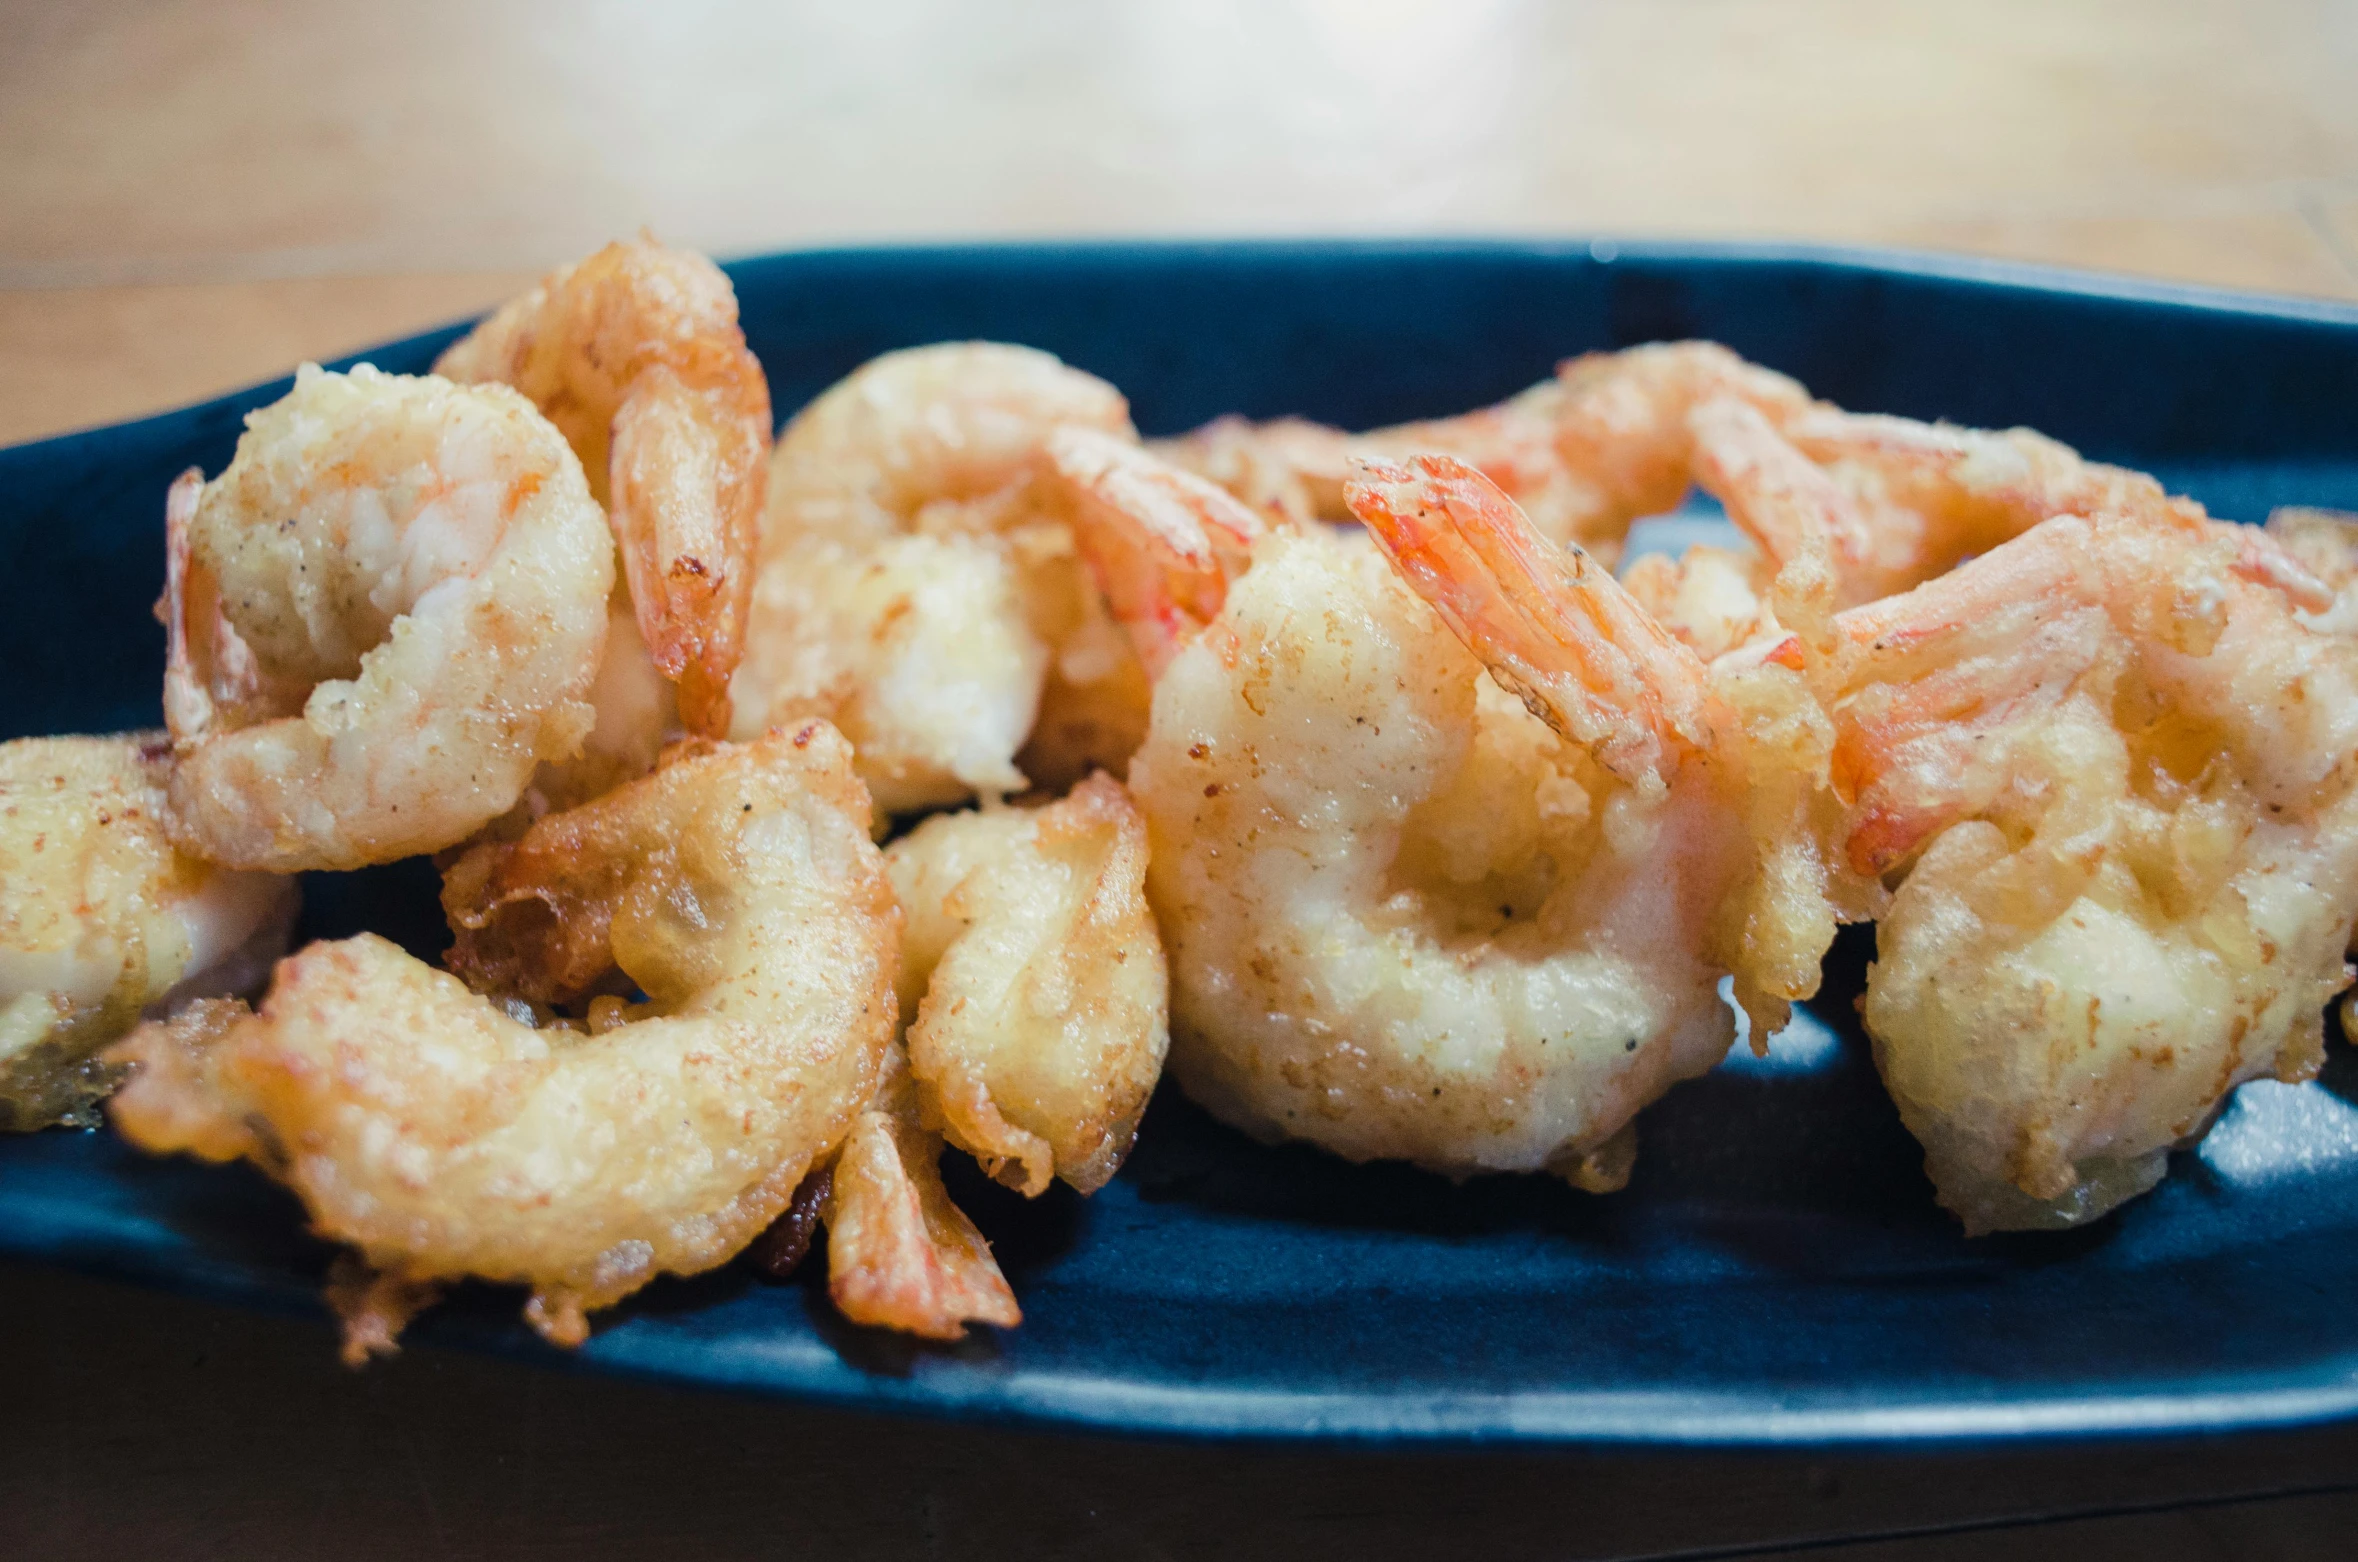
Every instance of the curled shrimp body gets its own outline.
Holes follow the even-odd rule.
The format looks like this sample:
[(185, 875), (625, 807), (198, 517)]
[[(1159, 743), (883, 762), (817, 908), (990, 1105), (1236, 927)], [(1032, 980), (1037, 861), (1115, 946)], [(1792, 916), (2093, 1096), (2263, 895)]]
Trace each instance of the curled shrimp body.
[(1674, 635), (1707, 661), (1745, 646), (1782, 638), (1787, 632), (1768, 601), (1774, 574), (1755, 553), (1696, 543), (1678, 555), (1650, 554), (1630, 561), (1620, 579), (1633, 598)]
[[(1794, 629), (1820, 657), (1834, 653), (1832, 614), (1912, 588), (2056, 515), (2135, 514), (2166, 523), (2203, 523), (2203, 510), (2142, 473), (2086, 461), (2069, 448), (2027, 429), (1992, 431), (1846, 412), (1820, 404), (1776, 420), (1752, 402), (1723, 394), (1697, 402), (1687, 413), (1693, 477), (1757, 548), (1750, 557), (1698, 549), (1677, 560), (1655, 557), (1633, 562), (1626, 582), (1677, 634), (1708, 656)], [(2273, 543), (2243, 533), (2243, 545), (2259, 555), (2274, 554)]]
[(87, 1126), (115, 1076), (96, 1056), (150, 1009), (175, 1009), (188, 999), (256, 987), (284, 946), (297, 898), (293, 879), (220, 868), (180, 850), (167, 830), (170, 743), (162, 732), (102, 737), (31, 738), (0, 744), (0, 1129), (26, 1130), (61, 1121)]
[(1032, 349), (968, 342), (891, 353), (866, 365), (801, 411), (782, 434), (772, 461), (747, 656), (735, 684), (740, 732), (810, 713), (830, 718), (851, 738), (880, 809), (894, 813), (1077, 780), (1094, 765), (1120, 766), (1144, 717), (1144, 682), (1118, 630), (1106, 620), (1073, 550), (1070, 528), (1037, 478), (1039, 447), (1052, 430), (1071, 424), (1129, 438), (1126, 402), (1112, 387)]
[(938, 815), (886, 848), (888, 869), (907, 919), (899, 987), (909, 1053), (927, 1118), (996, 1178), (1033, 1197), (1059, 1176), (1086, 1195), (1108, 1182), (1128, 1153), (1168, 1045), (1168, 987), (1163, 952), (1145, 895), (1146, 823), (1121, 784), (1100, 773), (1047, 807)]
[[(678, 713), (690, 731), (718, 737), (729, 730), (728, 684), (741, 653), (771, 416), (766, 378), (745, 345), (729, 280), (707, 258), (642, 239), (611, 244), (577, 264), (561, 268), (500, 309), (442, 355), (435, 372), (459, 382), (497, 381), (520, 389), (558, 426), (579, 456), (596, 497), (608, 506), (644, 651), (678, 690)], [(613, 647), (617, 656), (639, 650), (626, 640)]]
[(2051, 519), (1932, 583), (1841, 616), (1847, 659), (1836, 704), (1835, 779), (1852, 801), (1841, 842), (1855, 871), (1899, 878), (1861, 1007), (1880, 1066), (1942, 1200), (1972, 1231), (2068, 1225), (2095, 1218), (2161, 1177), (2168, 1149), (2202, 1134), (2233, 1088), (2251, 1077), (2306, 1078), (2322, 1059), (2321, 1006), (2350, 980), (2344, 962), (2358, 900), (2358, 646), (2305, 620), (2319, 592), (2229, 529), (2194, 516), (2154, 512)]
[[(1785, 422), (1779, 431), (1791, 446), (1820, 467), (1848, 503), (1833, 519), (1831, 543), (1838, 571), (1837, 606), (1853, 606), (1912, 588), (2056, 515), (2143, 515), (2166, 521), (2201, 519), (2201, 506), (2170, 494), (2145, 473), (2086, 460), (2069, 447), (2029, 429), (1983, 430), (1881, 415), (1857, 414), (1821, 405)], [(1773, 560), (1785, 557), (1791, 530), (1752, 529)]]
[[(1716, 986), (1734, 968), (1768, 1032), (1786, 998), (1810, 990), (1833, 923), (1820, 874), (1777, 928), (1752, 811), (1748, 776), (1756, 772), (1723, 692), (1694, 657), (1648, 621), (1592, 559), (1556, 552), (1478, 472), (1443, 458), (1363, 466), (1348, 495), (1395, 561), (1354, 535), (1281, 529), (1261, 539), (1209, 618), (1166, 658), (1130, 784), (1150, 827), (1149, 888), (1171, 959), (1174, 1072), (1191, 1095), (1250, 1132), (1311, 1140), (1354, 1159), (1400, 1157), (1450, 1173), (1550, 1168), (1588, 1187), (1614, 1187), (1627, 1173), (1638, 1109), (1723, 1056), (1734, 1027)], [(1786, 741), (1824, 753), (1824, 726), (1792, 675), (1769, 667)], [(1152, 558), (1151, 531), (1142, 531), (1095, 557)], [(1180, 557), (1165, 602), (1204, 601)]]
[[(553, 1342), (579, 1343), (588, 1311), (611, 1304), (661, 1273), (695, 1274), (729, 1259), (783, 1211), (806, 1173), (841, 1145), (876, 1086), (896, 1024), (893, 982), (900, 923), (845, 742), (820, 722), (745, 745), (685, 751), (659, 771), (580, 808), (544, 818), (514, 844), (477, 846), (453, 868), (444, 896), (460, 936), (452, 964), (489, 997), (371, 935), (312, 945), (283, 963), (258, 1013), (220, 1003), (136, 1032), (112, 1054), (137, 1069), (111, 1106), (116, 1126), (144, 1149), (253, 1160), (303, 1198), (318, 1232), (355, 1248), (378, 1278), (346, 1301), (349, 1352), (389, 1343), (401, 1317), (445, 1281), (473, 1275), (532, 1287), (527, 1319)], [(648, 995), (644, 1006), (593, 998), (588, 1033), (535, 1019), (534, 1002), (578, 994), (615, 969)]]
[(1347, 515), (1340, 492), (1357, 444), (1354, 436), (1343, 430), (1293, 416), (1257, 422), (1229, 413), (1181, 436), (1148, 441), (1148, 448), (1163, 462), (1214, 483), (1262, 515), (1282, 525), (1298, 527), (1321, 521), (1339, 521)]
[(1342, 491), (1354, 457), (1399, 458), (1430, 452), (1446, 453), (1475, 467), (1513, 499), (1532, 525), (1555, 542), (1576, 542), (1610, 563), (1633, 521), (1675, 508), (1690, 485), (1693, 442), (1687, 414), (1704, 401), (1727, 397), (1758, 408), (1779, 423), (1811, 405), (1801, 387), (1710, 342), (1675, 342), (1567, 360), (1553, 377), (1493, 406), (1460, 415), (1349, 434), (1292, 418), (1254, 425), (1231, 417), (1154, 448), (1167, 459), (1220, 483), (1239, 497), (1286, 522), (1351, 519)]
[(593, 720), (588, 695), (604, 642), (614, 553), (572, 450), (528, 402), (509, 389), (384, 375), (364, 365), (345, 375), (305, 365), (288, 397), (251, 415), (231, 465), (208, 485), (193, 471), (176, 482), (167, 505), (169, 650), (164, 703), (177, 754), (170, 785), (175, 828), (187, 846), (221, 865), (279, 871), (350, 868), (450, 846), (515, 804), (538, 764), (574, 754)]
[(1103, 1185), (1125, 1157), (1160, 1069), (1168, 1033), (1163, 956), (1144, 894), (1145, 826), (1120, 784), (1099, 774), (1047, 807), (938, 815), (886, 848), (886, 866), (907, 921), (898, 983), (905, 1044), (893, 1047), (883, 1078), (831, 1167), (825, 1199), (830, 1297), (852, 1321), (953, 1340), (973, 1321), (1013, 1327), (1021, 1312), (982, 1235), (950, 1199), (937, 1166), (947, 1141), (975, 1155), (997, 1179), (1035, 1197), (1058, 1175), (1085, 1194)]

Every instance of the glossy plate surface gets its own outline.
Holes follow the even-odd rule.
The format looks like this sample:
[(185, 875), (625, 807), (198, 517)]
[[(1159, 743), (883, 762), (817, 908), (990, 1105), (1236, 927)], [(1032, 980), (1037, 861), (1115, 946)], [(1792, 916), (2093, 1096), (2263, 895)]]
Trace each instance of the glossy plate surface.
[[(1091, 1201), (1059, 1188), (1031, 1206), (963, 1171), (952, 1184), (996, 1243), (1028, 1317), (1021, 1330), (937, 1349), (844, 1326), (814, 1274), (780, 1285), (738, 1270), (657, 1285), (601, 1320), (577, 1365), (858, 1405), (1140, 1432), (1386, 1440), (1801, 1444), (2276, 1426), (2358, 1413), (2358, 1062), (2340, 1043), (2319, 1084), (2250, 1086), (2158, 1191), (2088, 1231), (1968, 1242), (1937, 1208), (1850, 1017), (1872, 936), (1853, 931), (1835, 949), (1824, 996), (1763, 1063), (1744, 1055), (1647, 1111), (1631, 1188), (1597, 1199), (1537, 1177), (1465, 1184), (1247, 1142), (1164, 1090), (1127, 1169)], [(1300, 412), (1353, 427), (1464, 409), (1520, 389), (1570, 352), (1669, 337), (1713, 336), (1848, 406), (1989, 425), (2030, 423), (2099, 457), (2139, 465), (2238, 520), (2290, 502), (2358, 509), (2358, 311), (1898, 257), (1599, 245), (1203, 245), (808, 253), (734, 265), (748, 335), (785, 410), (883, 349), (966, 336), (1037, 344), (1120, 385), (1148, 432), (1175, 431), (1223, 411)], [(180, 468), (225, 464), (245, 411), (282, 393), (283, 383), (146, 421), (0, 452), (1, 737), (157, 724), (162, 494)], [(264, 1305), (312, 1307), (328, 1250), (304, 1235), (295, 1203), (248, 1171), (142, 1159), (105, 1134), (55, 1133), (0, 1140), (0, 1251)], [(430, 871), (415, 863), (306, 884), (308, 935), (376, 927), (429, 954), (442, 945)], [(515, 1321), (516, 1294), (478, 1287), (425, 1317), (415, 1336), (556, 1359)], [(452, 331), (363, 354), (387, 370), (422, 371)]]

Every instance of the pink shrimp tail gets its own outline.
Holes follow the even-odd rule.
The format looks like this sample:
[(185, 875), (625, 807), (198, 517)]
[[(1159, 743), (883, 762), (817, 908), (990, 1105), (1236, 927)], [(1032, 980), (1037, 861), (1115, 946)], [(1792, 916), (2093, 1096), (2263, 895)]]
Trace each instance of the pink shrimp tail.
[(193, 467), (178, 475), (168, 491), (166, 505), (167, 581), (155, 613), (166, 627), (168, 643), (163, 702), (167, 723), (175, 738), (184, 742), (202, 734), (210, 725), (213, 710), (205, 674), (197, 668), (197, 650), (190, 633), (190, 593), (201, 584), (194, 578), (191, 531), (204, 484), (202, 471)]
[(2280, 592), (2292, 606), (2310, 612), (2323, 612), (2336, 601), (2334, 591), (2285, 549), (2278, 539), (2254, 527), (2234, 525), (2238, 550), (2234, 568), (2237, 575)]
[(167, 662), (163, 691), (165, 721), (176, 743), (191, 742), (211, 729), (224, 699), (234, 705), (252, 699), (261, 687), (261, 672), (251, 651), (226, 616), (213, 570), (194, 558), (193, 528), (206, 483), (200, 470), (192, 467), (176, 478), (167, 493), (167, 583), (154, 611), (167, 629)]
[(1044, 444), (1044, 463), (1070, 499), (1075, 541), (1115, 617), (1130, 635), (1150, 678), (1220, 613), (1229, 581), (1245, 567), (1251, 548), (1267, 529), (1259, 514), (1212, 483), (1166, 463), (1140, 447), (1092, 429), (1074, 426), (1057, 429)]
[(1346, 502), (1382, 546), (1403, 579), (1429, 602), (1464, 643), (1538, 714), (1634, 784), (1658, 784), (1677, 750), (1700, 750), (1710, 744), (1710, 699), (1703, 664), (1640, 606), (1602, 566), (1576, 545), (1560, 549), (1537, 531), (1508, 496), (1476, 469), (1449, 456), (1419, 455), (1403, 463), (1361, 459), (1345, 489)]
[[(1977, 805), (1991, 739), (2068, 697), (2109, 631), (2102, 598), (2107, 587), (2087, 561), (2102, 557), (2107, 539), (2094, 522), (2059, 516), (1922, 586), (1842, 613), (1836, 622), (1851, 655), (1876, 668), (1876, 687), (1842, 709), (1831, 768), (1836, 793), (1854, 808), (1845, 850), (1854, 872), (1873, 877), (1897, 865)], [(2168, 531), (2167, 518), (2130, 517), (2115, 524)]]

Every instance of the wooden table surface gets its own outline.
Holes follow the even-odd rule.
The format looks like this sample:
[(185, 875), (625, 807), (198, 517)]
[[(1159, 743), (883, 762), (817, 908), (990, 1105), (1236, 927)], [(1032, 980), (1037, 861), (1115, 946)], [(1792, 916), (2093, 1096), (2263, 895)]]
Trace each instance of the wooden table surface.
[(640, 227), (724, 255), (851, 241), (1062, 235), (1558, 233), (1806, 239), (1946, 249), (2313, 295), (2358, 299), (2358, 8), (2319, 0), (1991, 0), (1935, 7), (1862, 1), (1330, 0), (959, 5), (891, 0), (568, 5), (556, 0), (418, 0), (399, 6), (260, 0), (0, 0), (0, 443), (163, 408), (487, 306), (545, 267)]
[[(1933, 248), (2358, 300), (2358, 5), (2009, 0), (1954, 4), (1419, 0), (991, 5), (427, 0), (396, 6), (257, 0), (0, 0), (0, 444), (164, 408), (488, 306), (544, 268), (639, 227), (724, 255), (839, 242), (1074, 235), (1581, 234), (1799, 239)], [(12, 1408), (0, 1417), (0, 1530), (44, 1555), (657, 1555), (694, 1540), (700, 1555), (1056, 1555), (1365, 1554), (1742, 1555), (1833, 1536), (1928, 1531), (1839, 1550), (1862, 1558), (2330, 1556), (2358, 1518), (2358, 1435), (1927, 1461), (1373, 1461), (1023, 1437), (728, 1401), (418, 1353), (354, 1379), (329, 1367), (324, 1332), (36, 1271), (0, 1270), (0, 1355)], [(1977, 1525), (2091, 1514), (2029, 1535)]]

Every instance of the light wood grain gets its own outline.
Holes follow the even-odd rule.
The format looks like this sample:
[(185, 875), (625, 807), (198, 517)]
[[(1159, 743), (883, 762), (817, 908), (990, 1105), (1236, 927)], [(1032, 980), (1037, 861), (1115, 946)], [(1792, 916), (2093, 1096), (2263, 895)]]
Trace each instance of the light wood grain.
[(2322, 200), (2305, 207), (2305, 213), (2316, 227), (2338, 263), (2352, 276), (2358, 276), (2358, 195), (2343, 199)]
[(10, 438), (9, 418), (20, 420), (18, 437), (35, 428), (69, 428), (161, 410), (285, 372), (300, 361), (326, 359), (481, 311), (531, 280), (529, 272), (297, 278), (274, 281), (68, 289), (0, 289), (0, 360), (11, 389), (0, 390), (0, 442)]
[(1863, 237), (1866, 241), (2131, 274), (2249, 290), (2358, 299), (2358, 286), (2315, 222), (2301, 212), (2286, 210), (2207, 215), (2055, 217), (2027, 214), (1895, 224)]
[(151, 409), (249, 380), (489, 301), (490, 289), (638, 227), (724, 254), (842, 241), (1097, 234), (1564, 232), (1811, 239), (1934, 247), (2325, 296), (2358, 297), (2358, 7), (2295, 1), (1885, 6), (1864, 1), (1325, 0), (957, 6), (944, 3), (567, 5), (551, 0), (425, 0), (409, 5), (0, 0), (0, 441)]

